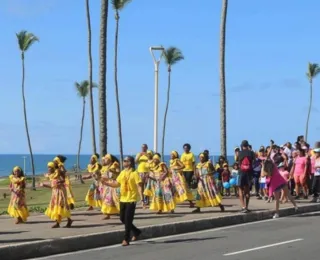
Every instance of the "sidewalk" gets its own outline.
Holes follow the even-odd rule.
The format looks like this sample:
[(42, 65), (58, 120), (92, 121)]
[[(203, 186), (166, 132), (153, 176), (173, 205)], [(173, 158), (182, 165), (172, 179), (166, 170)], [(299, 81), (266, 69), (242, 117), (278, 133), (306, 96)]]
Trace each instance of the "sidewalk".
[[(0, 260), (10, 259), (12, 260), (17, 259), (17, 252), (24, 252), (25, 257), (34, 257), (86, 249), (119, 243), (122, 239), (124, 226), (120, 221), (118, 216), (113, 216), (108, 220), (102, 220), (103, 216), (99, 211), (73, 211), (72, 219), (74, 220), (73, 227), (69, 229), (65, 228), (55, 229), (51, 229), (53, 222), (43, 215), (32, 215), (26, 224), (15, 225), (13, 219), (6, 216), (0, 217)], [(231, 225), (271, 218), (275, 204), (266, 202), (253, 197), (250, 201), (250, 208), (253, 213), (245, 214), (239, 213), (239, 200), (234, 198), (224, 199), (225, 212), (221, 213), (219, 208), (207, 208), (202, 210), (202, 213), (191, 213), (193, 209), (190, 209), (187, 203), (177, 207), (175, 214), (166, 214), (158, 215), (148, 210), (143, 210), (140, 206), (137, 210), (134, 223), (137, 227), (142, 228), (144, 238), (163, 236), (206, 229), (215, 227)], [(307, 212), (320, 210), (320, 204), (310, 204), (306, 201), (300, 200), (298, 202), (302, 212)], [(281, 215), (284, 216), (295, 214), (291, 204), (281, 205), (282, 210)]]

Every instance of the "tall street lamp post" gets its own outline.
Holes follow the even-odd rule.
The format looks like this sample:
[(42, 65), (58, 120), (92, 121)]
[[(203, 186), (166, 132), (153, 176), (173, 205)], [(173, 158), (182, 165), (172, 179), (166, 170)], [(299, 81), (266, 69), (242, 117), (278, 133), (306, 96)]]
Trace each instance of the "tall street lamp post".
[[(155, 81), (155, 92), (154, 111), (154, 152), (157, 152), (158, 150), (158, 88), (159, 78), (158, 80), (159, 72), (159, 67), (161, 59), (164, 53), (164, 47), (162, 46), (153, 46), (149, 48), (151, 54), (153, 58), (154, 63)], [(161, 53), (158, 59), (156, 58), (155, 53), (160, 51)]]

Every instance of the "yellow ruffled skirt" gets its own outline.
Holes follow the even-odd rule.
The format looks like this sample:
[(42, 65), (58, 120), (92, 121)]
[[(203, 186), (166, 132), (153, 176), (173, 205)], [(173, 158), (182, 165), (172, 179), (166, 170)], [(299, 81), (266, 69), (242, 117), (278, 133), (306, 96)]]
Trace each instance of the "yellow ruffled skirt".
[(149, 179), (148, 183), (144, 192), (144, 195), (147, 196), (151, 197), (150, 204), (150, 210), (166, 212), (169, 212), (175, 209), (176, 205), (173, 195), (171, 182), (169, 178), (164, 179), (166, 180), (160, 181), (153, 181)]
[(65, 182), (65, 186), (67, 194), (67, 200), (69, 205), (73, 204), (74, 205), (75, 205), (75, 201), (74, 196), (72, 189), (71, 183), (70, 182), (69, 177), (66, 177)]
[(185, 201), (190, 201), (194, 200), (194, 198), (192, 192), (188, 189), (185, 178), (182, 174), (175, 170), (173, 170), (172, 173), (171, 179), (173, 188), (173, 192), (175, 203), (182, 203)]
[(101, 194), (103, 194), (103, 187), (102, 189), (101, 185), (97, 185), (94, 183), (92, 184), (91, 184), (89, 189), (85, 198), (85, 200), (89, 206), (94, 207), (96, 207), (101, 208), (102, 206)]
[(57, 221), (59, 224), (63, 218), (70, 218), (71, 216), (70, 210), (67, 199), (67, 194), (66, 190), (63, 185), (62, 187), (53, 187), (52, 190), (52, 194), (50, 202), (48, 207), (46, 211), (45, 210), (45, 215), (49, 217), (52, 220)]
[(120, 194), (120, 188), (104, 187), (102, 198), (102, 203), (101, 212), (106, 215), (118, 214), (120, 211), (120, 200), (119, 202)]
[(200, 178), (200, 179), (198, 183), (196, 199), (196, 207), (202, 208), (207, 207), (214, 207), (219, 205), (222, 201), (222, 197), (218, 191), (215, 184), (214, 179), (209, 175), (205, 175)]
[(14, 218), (22, 218), (20, 219), (24, 222), (26, 222), (28, 217), (29, 217), (29, 213), (27, 208), (25, 196), (25, 192), (24, 190), (20, 190), (11, 193), (11, 197), (9, 205), (7, 210), (9, 215)]

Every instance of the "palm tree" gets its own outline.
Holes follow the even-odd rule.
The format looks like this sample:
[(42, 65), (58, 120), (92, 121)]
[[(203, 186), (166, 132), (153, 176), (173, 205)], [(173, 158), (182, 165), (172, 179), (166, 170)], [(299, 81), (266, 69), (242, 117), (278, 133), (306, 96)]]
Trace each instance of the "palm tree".
[(23, 30), (16, 34), (20, 51), (21, 51), (22, 71), (22, 97), (23, 105), (24, 119), (27, 138), (29, 150), (31, 161), (32, 179), (32, 187), (35, 191), (35, 172), (34, 161), (31, 143), (29, 132), (27, 116), (27, 112), (25, 94), (25, 53), (34, 43), (39, 41), (39, 39), (33, 34)]
[(106, 85), (107, 63), (107, 29), (108, 7), (108, 0), (101, 0), (100, 23), (100, 44), (99, 59), (100, 57), (99, 66), (99, 127), (100, 153), (103, 157), (107, 152), (107, 119), (106, 90)]
[(95, 128), (94, 109), (92, 87), (93, 89), (92, 82), (92, 60), (91, 41), (91, 28), (90, 11), (89, 0), (86, 0), (86, 12), (88, 31), (88, 49), (89, 69), (89, 96), (90, 106), (91, 122), (92, 142), (93, 154), (97, 153), (96, 152), (96, 147)]
[(318, 64), (314, 63), (308, 63), (308, 69), (306, 75), (308, 79), (310, 86), (310, 91), (309, 108), (307, 118), (306, 127), (305, 140), (307, 143), (308, 134), (309, 120), (312, 106), (313, 90), (313, 80), (320, 72), (320, 68)]
[(221, 138), (220, 143), (221, 155), (225, 156), (226, 158), (227, 152), (226, 129), (226, 97), (225, 74), (225, 49), (226, 27), (227, 14), (228, 4), (228, 0), (222, 0), (221, 22), (220, 25), (220, 140)]
[(162, 158), (164, 158), (165, 134), (166, 128), (167, 115), (169, 106), (170, 98), (171, 78), (171, 67), (175, 64), (184, 59), (184, 57), (180, 49), (179, 49), (175, 47), (168, 47), (164, 52), (164, 59), (167, 66), (168, 72), (168, 79), (167, 98), (166, 107), (164, 115), (163, 129), (162, 138)]
[[(77, 171), (81, 170), (80, 169), (80, 156), (82, 141), (83, 134), (83, 130), (85, 115), (86, 99), (90, 91), (90, 86), (95, 87), (97, 87), (97, 85), (93, 83), (91, 86), (89, 80), (85, 80), (79, 83), (77, 82), (74, 83), (77, 93), (77, 94), (82, 100), (83, 105), (82, 106), (82, 114), (80, 130), (80, 136), (78, 148), (77, 159)], [(80, 178), (81, 182), (84, 183), (81, 177)]]
[(131, 0), (111, 0), (111, 3), (113, 8), (115, 12), (116, 27), (115, 32), (115, 46), (114, 67), (114, 71), (115, 91), (117, 108), (118, 126), (119, 143), (120, 159), (121, 163), (123, 160), (123, 153), (122, 132), (121, 121), (120, 102), (119, 98), (118, 77), (118, 45), (119, 25), (119, 18), (120, 20), (119, 12), (125, 8), (127, 4), (131, 2)]

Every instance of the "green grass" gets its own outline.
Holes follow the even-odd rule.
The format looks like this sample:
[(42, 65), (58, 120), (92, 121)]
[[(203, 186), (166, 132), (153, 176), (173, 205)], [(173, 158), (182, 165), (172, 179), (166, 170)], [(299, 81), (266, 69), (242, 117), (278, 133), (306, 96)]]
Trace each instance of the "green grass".
[[(30, 212), (44, 212), (49, 203), (51, 196), (51, 189), (47, 188), (37, 188), (35, 191), (28, 188), (26, 190), (26, 202), (28, 206)], [(74, 206), (78, 207), (81, 206), (82, 208), (85, 204), (85, 197), (87, 192), (89, 188), (90, 182), (85, 183), (87, 184), (73, 184), (72, 189), (75, 197), (76, 205)], [(0, 191), (0, 215), (5, 214), (10, 200), (10, 193), (9, 189), (2, 188)]]

